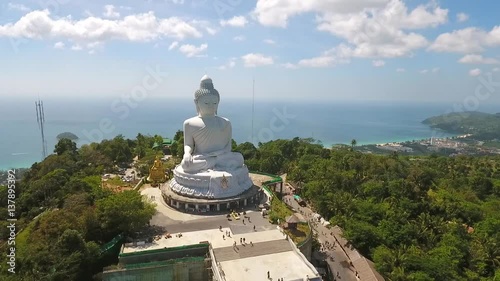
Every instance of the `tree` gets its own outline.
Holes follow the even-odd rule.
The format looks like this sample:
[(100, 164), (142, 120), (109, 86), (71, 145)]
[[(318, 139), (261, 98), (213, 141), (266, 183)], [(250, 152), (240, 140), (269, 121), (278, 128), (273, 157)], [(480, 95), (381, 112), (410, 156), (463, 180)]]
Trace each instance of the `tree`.
[(95, 168), (89, 173), (95, 172), (93, 173), (101, 174), (106, 171), (110, 173), (113, 167), (113, 163), (111, 159), (101, 151), (98, 148), (99, 145), (96, 142), (91, 144), (86, 144), (82, 145), (78, 151), (80, 158), (81, 163), (89, 167)]
[(19, 201), (22, 211), (28, 211), (34, 209), (38, 210), (37, 214), (41, 212), (40, 207), (58, 207), (67, 193), (64, 188), (69, 179), (69, 176), (66, 170), (62, 169), (56, 169), (38, 180), (32, 181), (21, 194)]
[(232, 138), (231, 143), (232, 147), (231, 150), (234, 151), (236, 149), (237, 145), (236, 141), (233, 139)]
[(114, 139), (110, 140), (104, 140), (99, 144), (98, 149), (100, 150), (106, 155), (113, 161), (118, 164), (123, 163), (128, 163), (132, 162), (132, 150), (130, 146), (129, 141), (125, 139), (123, 135), (117, 135)]
[(245, 160), (251, 159), (256, 157), (257, 155), (257, 149), (252, 143), (248, 142), (245, 142), (238, 145), (237, 146), (234, 150), (234, 151), (239, 152), (242, 154)]
[(172, 155), (177, 157), (182, 158), (184, 153), (184, 136), (183, 131), (179, 130), (178, 130), (175, 135), (174, 138), (173, 143), (171, 146), (171, 153)]
[(76, 143), (67, 138), (63, 138), (59, 140), (55, 147), (54, 151), (57, 155), (61, 155), (65, 153), (69, 153), (71, 155), (75, 155), (77, 151), (77, 148)]
[(354, 149), (354, 148), (357, 144), (357, 141), (354, 139), (352, 139), (351, 142), (351, 148)]
[(154, 205), (146, 201), (138, 192), (132, 190), (128, 190), (123, 192), (115, 194), (99, 200), (96, 203), (96, 212), (102, 228), (105, 233), (105, 238), (109, 239), (123, 232), (130, 234), (135, 232), (148, 223), (156, 211)]

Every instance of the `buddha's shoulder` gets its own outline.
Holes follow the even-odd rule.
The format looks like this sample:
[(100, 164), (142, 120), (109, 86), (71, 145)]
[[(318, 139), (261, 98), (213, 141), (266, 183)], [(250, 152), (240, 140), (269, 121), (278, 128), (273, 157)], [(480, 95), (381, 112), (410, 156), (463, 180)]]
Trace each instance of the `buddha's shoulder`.
[(190, 124), (194, 122), (198, 122), (201, 121), (201, 118), (197, 116), (190, 118), (185, 120), (184, 123), (185, 124)]
[[(198, 116), (195, 116), (184, 121), (184, 125), (187, 126), (193, 126), (195, 127), (204, 126), (204, 123), (202, 118)], [(223, 117), (217, 116), (215, 116), (215, 119), (219, 122), (223, 124), (226, 126), (231, 124), (229, 120), (229, 119)]]
[(228, 123), (230, 123), (229, 119), (224, 117), (216, 116), (220, 121), (221, 119), (221, 122)]

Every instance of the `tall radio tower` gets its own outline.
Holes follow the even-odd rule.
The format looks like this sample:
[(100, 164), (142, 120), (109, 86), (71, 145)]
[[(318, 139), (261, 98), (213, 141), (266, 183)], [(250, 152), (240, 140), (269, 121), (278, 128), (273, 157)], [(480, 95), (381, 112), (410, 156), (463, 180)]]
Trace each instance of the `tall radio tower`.
[(252, 117), (251, 134), (251, 138), (252, 144), (254, 141), (254, 116), (255, 94), (255, 80), (253, 77), (252, 83), (253, 81), (252, 88)]
[(45, 139), (44, 130), (45, 117), (44, 116), (43, 101), (39, 100), (35, 102), (35, 103), (37, 118), (37, 120), (38, 126), (41, 132), (42, 142), (42, 149), (43, 159), (45, 159), (47, 155), (47, 144)]

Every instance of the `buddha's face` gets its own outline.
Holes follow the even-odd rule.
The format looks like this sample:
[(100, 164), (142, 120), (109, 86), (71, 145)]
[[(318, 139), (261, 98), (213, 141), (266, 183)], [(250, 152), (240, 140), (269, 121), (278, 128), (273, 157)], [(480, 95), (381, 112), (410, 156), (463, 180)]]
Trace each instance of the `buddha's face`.
[(202, 117), (209, 116), (215, 116), (215, 115), (217, 111), (219, 100), (217, 96), (211, 95), (206, 95), (198, 98), (196, 102), (198, 112)]

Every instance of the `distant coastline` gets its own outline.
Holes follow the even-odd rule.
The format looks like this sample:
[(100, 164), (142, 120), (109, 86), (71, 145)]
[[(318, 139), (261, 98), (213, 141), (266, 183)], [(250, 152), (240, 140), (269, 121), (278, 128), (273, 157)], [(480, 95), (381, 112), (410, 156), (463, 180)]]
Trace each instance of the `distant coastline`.
[[(427, 139), (434, 137), (452, 137), (458, 134), (450, 134), (421, 123), (423, 119), (441, 114), (449, 109), (449, 104), (407, 103), (390, 104), (386, 103), (359, 102), (343, 103), (333, 101), (321, 103), (281, 102), (277, 103), (257, 101), (255, 105), (254, 130), (252, 135), (252, 103), (237, 102), (226, 99), (221, 102), (220, 115), (229, 118), (233, 124), (233, 137), (238, 144), (249, 141), (265, 143), (272, 139), (312, 138), (321, 142), (325, 148), (340, 143), (350, 145), (351, 139), (356, 139), (357, 146)], [(62, 132), (71, 132), (79, 137), (77, 144), (81, 145), (89, 142), (88, 135), (110, 139), (119, 134), (134, 140), (138, 133), (153, 135), (157, 134), (172, 138), (177, 130), (182, 129), (182, 121), (195, 114), (190, 100), (180, 100), (176, 103), (168, 103), (166, 99), (151, 99), (145, 101), (123, 118), (109, 109), (109, 104), (96, 100), (87, 100), (76, 103), (69, 100), (50, 100), (44, 101), (46, 119), (45, 130), (48, 152), (52, 152), (57, 141), (57, 136)], [(15, 100), (3, 113), (5, 122), (2, 126), (8, 134), (0, 134), (0, 169), (4, 170), (13, 167), (30, 167), (33, 163), (42, 161), (40, 133), (33, 115), (32, 102)], [(113, 130), (105, 133), (99, 130), (99, 123), (106, 118), (111, 121)], [(492, 106), (483, 110), (487, 112), (497, 112), (499, 108)], [(285, 123), (282, 116), (290, 116)]]
[[(428, 140), (432, 138), (430, 136), (429, 138), (419, 139), (409, 138), (405, 138), (397, 140), (390, 140), (386, 142), (366, 142), (366, 143), (357, 140), (357, 147), (368, 146), (374, 146), (388, 144), (401, 144), (414, 141), (418, 142)], [(29, 160), (19, 164), (16, 167), (0, 166), (0, 171), (6, 171), (12, 169), (23, 169), (30, 168), (34, 163), (43, 161), (42, 160), (40, 155), (40, 160), (35, 160), (32, 162)], [(351, 146), (351, 143), (346, 143), (324, 144), (321, 140), (315, 139), (315, 141), (320, 143), (326, 148), (331, 148), (336, 145), (342, 145)], [(31, 156), (26, 153), (12, 153), (12, 155), (27, 156)], [(455, 137), (458, 135), (451, 135), (444, 138), (450, 138)], [(53, 151), (50, 147), (48, 151)]]

